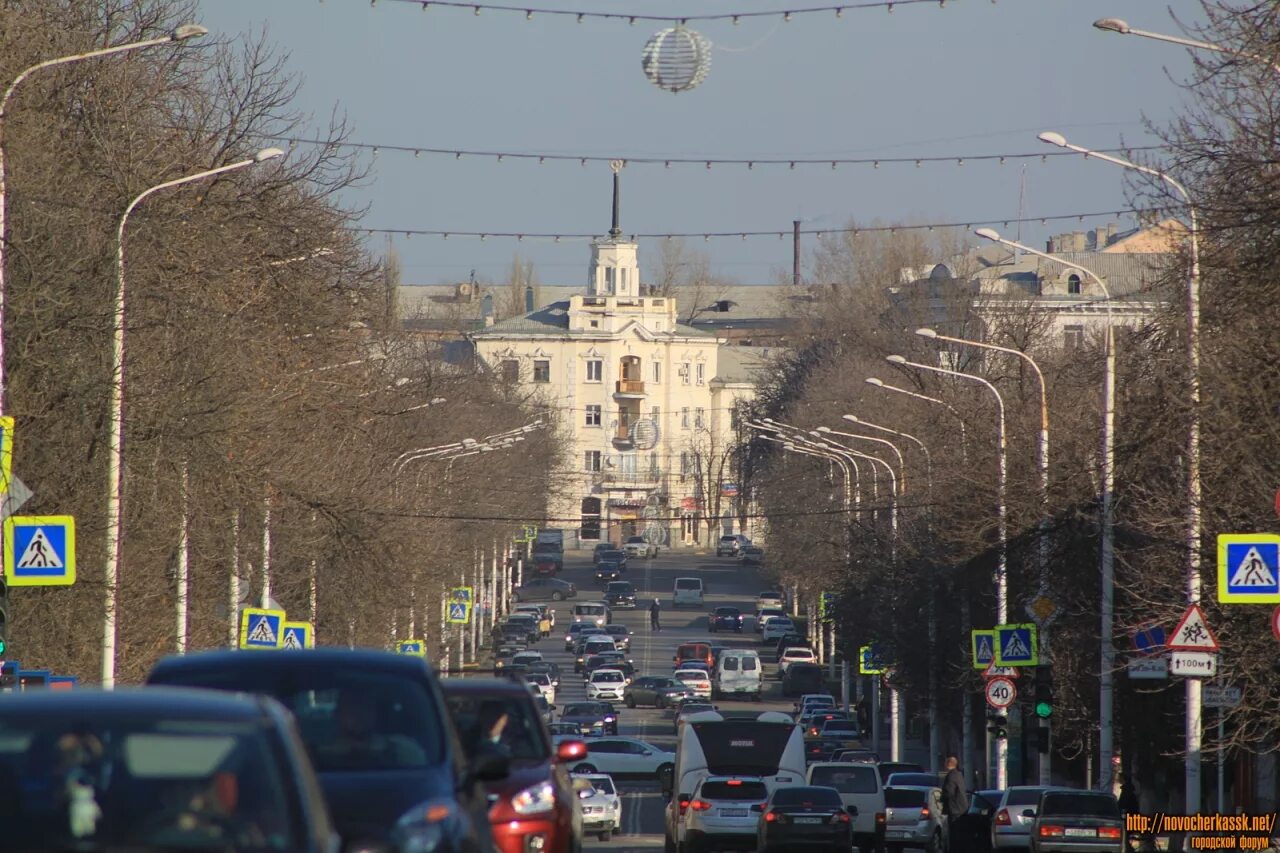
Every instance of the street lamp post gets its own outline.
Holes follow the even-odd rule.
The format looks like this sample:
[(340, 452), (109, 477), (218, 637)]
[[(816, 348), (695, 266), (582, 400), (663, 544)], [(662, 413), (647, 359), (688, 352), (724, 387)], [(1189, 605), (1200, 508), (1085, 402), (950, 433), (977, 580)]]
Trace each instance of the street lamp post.
[(102, 654), (102, 686), (109, 689), (114, 686), (115, 676), (117, 586), (122, 555), (122, 527), (121, 508), (123, 496), (122, 479), (123, 456), (123, 400), (125, 381), (125, 310), (126, 306), (124, 238), (130, 215), (138, 205), (154, 193), (252, 166), (284, 155), (279, 148), (267, 148), (258, 152), (254, 157), (152, 186), (134, 198), (122, 213), (117, 230), (116, 282), (113, 307), (112, 378), (110, 405), (108, 487), (106, 535), (106, 573)]
[(5, 252), (8, 240), (4, 130), (7, 105), (16, 88), (30, 75), (39, 71), (83, 61), (156, 46), (181, 42), (207, 34), (207, 29), (194, 23), (178, 27), (165, 37), (118, 45), (43, 61), (27, 68), (15, 77), (0, 97), (0, 415), (4, 414), (8, 383), (5, 369), (4, 328), (6, 286), (5, 273)]
[(1170, 35), (1134, 29), (1126, 21), (1116, 18), (1103, 18), (1094, 22), (1093, 26), (1098, 29), (1125, 35), (1133, 35), (1183, 46), (1191, 49), (1217, 52), (1255, 61), (1267, 66), (1273, 71), (1280, 75), (1280, 65), (1260, 55), (1248, 52), (1239, 52), (1217, 44)]
[[(993, 384), (984, 378), (969, 374), (940, 367), (911, 362), (900, 355), (890, 355), (885, 359), (893, 364), (961, 378), (982, 384), (994, 395), (997, 404), (998, 424), (997, 460), (998, 466), (998, 551), (996, 583), (997, 624), (1006, 624), (1008, 619), (1007, 598), (1007, 507), (1006, 503), (1007, 483), (1007, 453), (1005, 408), (1002, 396)], [(1003, 789), (1007, 786), (1008, 744), (1006, 739), (1000, 738), (997, 743), (997, 788)]]
[(899, 472), (897, 480), (899, 488), (905, 493), (907, 481), (904, 456), (896, 444), (886, 439), (868, 435), (837, 432), (827, 427), (819, 427), (813, 432), (839, 435), (843, 437), (869, 441), (888, 446), (894, 453), (898, 461)]
[(900, 394), (944, 407), (955, 417), (959, 425), (961, 441), (961, 462), (967, 462), (967, 448), (966, 425), (964, 419), (955, 408), (942, 399), (926, 395), (920, 393), (890, 385), (875, 377), (867, 377), (864, 381), (870, 386)]

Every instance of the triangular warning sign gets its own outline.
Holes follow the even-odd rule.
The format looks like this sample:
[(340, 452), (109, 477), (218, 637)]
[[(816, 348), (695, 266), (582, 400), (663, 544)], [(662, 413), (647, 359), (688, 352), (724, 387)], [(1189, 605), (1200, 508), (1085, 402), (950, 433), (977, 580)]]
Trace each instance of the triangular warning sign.
[(60, 558), (51, 545), (43, 529), (37, 527), (17, 563), (15, 568), (62, 568), (63, 564)]
[(993, 659), (993, 651), (991, 638), (985, 635), (979, 638), (977, 648), (977, 656), (980, 661), (984, 660), (989, 661)]
[(1193, 604), (1187, 609), (1166, 645), (1169, 650), (1201, 651), (1214, 652), (1219, 650), (1218, 642), (1210, 630), (1203, 612), (1198, 605)]
[(287, 629), (284, 633), (284, 637), (282, 647), (288, 650), (300, 650), (304, 648), (300, 638), (300, 632), (296, 629)]
[(1015, 632), (1010, 637), (1001, 655), (1002, 660), (1016, 660), (1029, 659), (1031, 656), (1031, 651), (1023, 641), (1019, 633)]
[(274, 645), (277, 643), (277, 639), (268, 619), (264, 616), (259, 616), (257, 624), (252, 627), (247, 636), (247, 641), (256, 644), (267, 644)]
[(1228, 582), (1228, 586), (1232, 588), (1242, 588), (1259, 587), (1274, 590), (1277, 585), (1277, 580), (1271, 568), (1265, 561), (1256, 547), (1250, 547), (1244, 557), (1234, 569)]

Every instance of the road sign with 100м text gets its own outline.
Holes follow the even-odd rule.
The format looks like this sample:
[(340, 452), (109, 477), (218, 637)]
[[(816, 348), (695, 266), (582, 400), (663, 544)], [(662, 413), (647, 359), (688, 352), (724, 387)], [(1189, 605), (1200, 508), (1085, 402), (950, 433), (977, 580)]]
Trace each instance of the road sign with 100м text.
[(1170, 673), (1174, 675), (1195, 678), (1205, 678), (1217, 675), (1217, 653), (1174, 651), (1170, 657)]

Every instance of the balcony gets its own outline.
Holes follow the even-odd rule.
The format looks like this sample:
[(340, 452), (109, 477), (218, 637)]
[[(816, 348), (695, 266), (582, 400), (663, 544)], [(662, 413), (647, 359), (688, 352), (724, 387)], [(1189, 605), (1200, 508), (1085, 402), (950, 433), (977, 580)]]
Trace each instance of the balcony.
[(597, 473), (597, 483), (610, 488), (639, 489), (650, 489), (657, 488), (662, 482), (663, 472), (659, 469), (651, 468), (639, 471), (606, 470)]
[(621, 379), (616, 381), (614, 396), (615, 399), (640, 399), (645, 397), (645, 384), (643, 380), (629, 379)]

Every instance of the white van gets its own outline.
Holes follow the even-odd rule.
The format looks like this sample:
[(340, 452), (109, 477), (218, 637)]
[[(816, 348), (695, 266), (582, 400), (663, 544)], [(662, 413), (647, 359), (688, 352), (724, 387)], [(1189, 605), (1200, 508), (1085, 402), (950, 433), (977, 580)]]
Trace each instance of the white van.
[(675, 579), (673, 592), (672, 603), (673, 608), (685, 605), (704, 607), (704, 589), (702, 579), (694, 577), (680, 577)]
[(572, 608), (573, 623), (587, 623), (602, 628), (610, 622), (610, 611), (607, 605), (602, 602), (575, 603)]
[(712, 680), (712, 698), (736, 696), (749, 698), (760, 702), (762, 686), (762, 665), (759, 656), (755, 651), (733, 649), (722, 652), (719, 657)]

